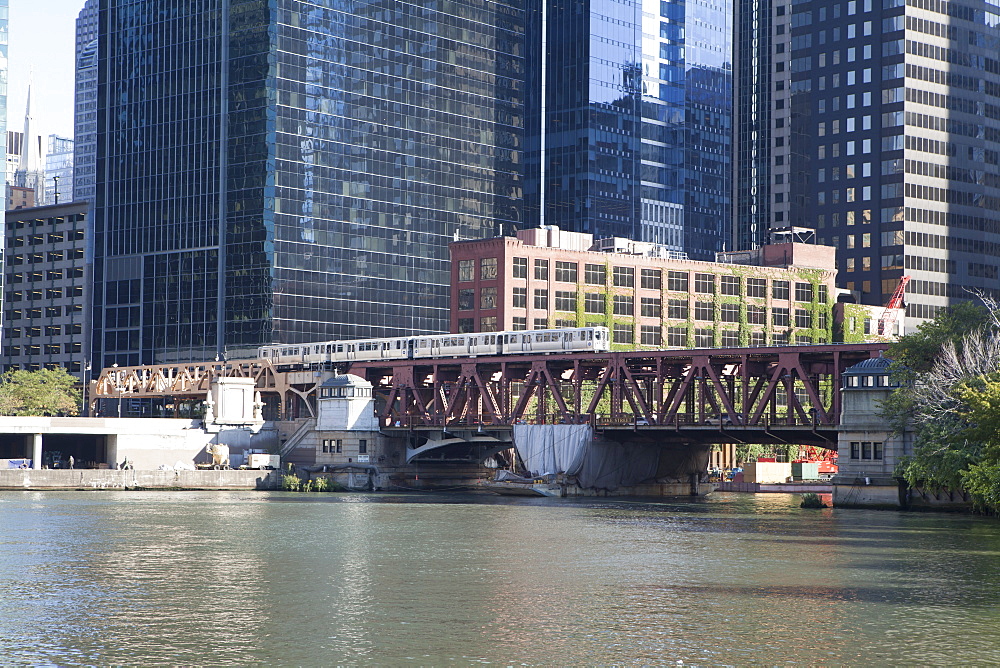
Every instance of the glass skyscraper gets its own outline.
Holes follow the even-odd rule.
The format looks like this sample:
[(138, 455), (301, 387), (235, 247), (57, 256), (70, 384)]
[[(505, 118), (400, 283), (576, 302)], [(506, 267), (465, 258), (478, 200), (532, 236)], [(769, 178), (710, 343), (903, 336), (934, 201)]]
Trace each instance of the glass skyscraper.
[(731, 226), (732, 69), (732, 1), (636, 0), (533, 0), (529, 4), (528, 45), (528, 110), (526, 219), (581, 232), (654, 241), (698, 259), (711, 259), (728, 244)]
[(907, 288), (907, 317), (920, 320), (935, 317), (941, 308), (980, 291), (1000, 298), (1000, 3), (995, 0), (810, 0), (791, 3), (771, 0), (741, 4), (738, 70), (740, 77), (739, 138), (738, 241), (747, 247), (763, 242), (768, 228), (813, 228), (819, 241), (838, 248), (839, 283), (868, 305), (885, 304), (905, 274), (912, 278)]
[(99, 21), (97, 187), (95, 207), (94, 366), (244, 356), (263, 343), (388, 336), (448, 330), (448, 242), (489, 237), (520, 222), (524, 87), (524, 11), (519, 3), (475, 0), (427, 5), (361, 1), (241, 0), (109, 0), (101, 5)]

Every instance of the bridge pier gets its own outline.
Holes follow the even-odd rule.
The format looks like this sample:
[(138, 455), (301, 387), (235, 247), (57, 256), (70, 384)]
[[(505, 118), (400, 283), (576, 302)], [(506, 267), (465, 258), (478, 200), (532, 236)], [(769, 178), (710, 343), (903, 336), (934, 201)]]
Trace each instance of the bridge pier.
[(41, 470), (42, 466), (42, 458), (43, 454), (42, 441), (42, 433), (35, 433), (30, 436), (32, 444), (32, 468), (35, 470)]

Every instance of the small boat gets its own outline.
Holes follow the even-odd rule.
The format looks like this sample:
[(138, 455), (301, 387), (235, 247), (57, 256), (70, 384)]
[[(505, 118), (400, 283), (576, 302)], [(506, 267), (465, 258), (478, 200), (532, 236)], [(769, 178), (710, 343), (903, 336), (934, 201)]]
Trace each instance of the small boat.
[(480, 487), (493, 493), (509, 496), (534, 496), (557, 497), (565, 496), (565, 491), (563, 486), (557, 483), (547, 481), (542, 478), (536, 478), (521, 476), (506, 470), (498, 470), (493, 479), (480, 482)]

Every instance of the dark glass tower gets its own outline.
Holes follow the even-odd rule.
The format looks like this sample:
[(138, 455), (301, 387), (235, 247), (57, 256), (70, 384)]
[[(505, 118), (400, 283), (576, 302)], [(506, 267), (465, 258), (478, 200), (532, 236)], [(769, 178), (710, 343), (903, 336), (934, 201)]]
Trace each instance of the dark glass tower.
[(741, 108), (739, 135), (738, 239), (743, 246), (761, 242), (760, 225), (816, 229), (817, 240), (838, 248), (838, 282), (869, 306), (885, 304), (905, 274), (912, 278), (907, 288), (907, 316), (915, 320), (933, 318), (940, 309), (979, 291), (999, 297), (1000, 259), (1000, 5), (994, 0), (870, 0), (778, 2), (741, 3), (746, 19), (739, 22)]
[(539, 119), (528, 134), (527, 220), (600, 236), (620, 236), (657, 242), (698, 259), (710, 259), (728, 243), (730, 235), (732, 118), (732, 3), (728, 0), (710, 3), (649, 0), (533, 0), (529, 5), (528, 50), (528, 119)]
[(383, 2), (220, 0), (180, 3), (163, 0), (110, 0), (101, 6), (99, 50), (98, 187), (95, 212), (95, 362), (129, 364), (243, 355), (262, 343), (388, 336), (448, 330), (448, 244), (451, 240), (490, 237), (520, 220), (523, 125), (523, 11), (518, 3), (475, 0), (422, 6)]

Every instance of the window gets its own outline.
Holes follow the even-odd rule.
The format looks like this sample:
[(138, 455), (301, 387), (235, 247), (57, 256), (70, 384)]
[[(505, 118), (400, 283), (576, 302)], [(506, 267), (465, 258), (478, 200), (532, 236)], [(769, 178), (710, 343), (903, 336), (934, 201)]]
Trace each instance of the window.
[(497, 299), (497, 287), (485, 287), (481, 289), (480, 298), (480, 309), (495, 309), (497, 305), (496, 303)]
[(335, 451), (337, 453), (342, 453), (342, 442), (339, 438), (333, 441), (333, 447), (331, 451)]
[(655, 269), (641, 269), (641, 288), (659, 290), (661, 289), (661, 277), (662, 273), (661, 270)]
[(625, 324), (615, 324), (613, 330), (614, 343), (629, 344), (633, 343), (633, 330), (631, 325)]
[(62, 311), (61, 307), (57, 306), (49, 306), (45, 308), (45, 317), (58, 317), (62, 315)]
[(706, 348), (714, 346), (714, 335), (712, 329), (695, 329), (695, 347), (700, 348)]
[(856, 460), (860, 459), (860, 442), (850, 442), (850, 448), (851, 450), (850, 457), (852, 460)]
[(658, 298), (649, 298), (643, 297), (641, 300), (641, 315), (645, 317), (650, 317), (661, 318), (661, 300)]
[(549, 264), (548, 260), (538, 259), (534, 259), (534, 278), (537, 280), (548, 280), (548, 276)]
[(533, 330), (541, 330), (548, 329), (548, 322), (546, 318), (534, 318), (533, 321)]
[(668, 346), (679, 347), (687, 347), (687, 328), (683, 327), (671, 327), (667, 329), (667, 342)]
[(645, 346), (660, 346), (662, 343), (662, 334), (660, 326), (651, 326), (643, 325), (641, 328), (641, 344)]
[(555, 271), (555, 281), (576, 283), (578, 279), (578, 265), (574, 262), (567, 262), (557, 261)]
[(613, 284), (617, 287), (634, 287), (634, 268), (630, 267), (613, 267)]
[(594, 264), (585, 264), (585, 283), (591, 285), (606, 285), (606, 268), (604, 265)]
[(77, 298), (78, 297), (83, 297), (83, 286), (74, 286), (69, 290), (69, 294), (68, 296)]
[(616, 315), (633, 315), (634, 303), (633, 299), (631, 295), (614, 295), (613, 300), (613, 313)]
[(475, 260), (460, 260), (458, 264), (458, 274), (459, 272), (458, 280), (461, 282), (468, 282), (474, 280), (474, 264)]
[(483, 280), (491, 280), (497, 278), (497, 258), (482, 258), (480, 261), (480, 278)]
[(555, 328), (573, 328), (577, 326), (575, 320), (557, 319), (555, 322)]
[(527, 308), (527, 288), (521, 287), (514, 287), (512, 297), (512, 306), (516, 308)]
[(811, 302), (813, 298), (813, 286), (809, 283), (796, 282), (795, 287), (795, 302)]
[(56, 355), (61, 353), (61, 346), (58, 344), (46, 344), (42, 347), (44, 348), (44, 353), (48, 355)]
[(724, 295), (731, 295), (740, 296), (740, 287), (741, 279), (737, 276), (720, 276), (721, 284), (721, 293)]
[(807, 328), (811, 327), (811, 315), (809, 311), (804, 309), (795, 309), (795, 326), (801, 328)]
[(747, 297), (766, 298), (766, 279), (748, 278), (747, 281)]
[(674, 271), (668, 271), (668, 290), (674, 291), (687, 292), (689, 283), (689, 276), (688, 272)]
[(82, 334), (82, 324), (78, 323), (73, 324), (66, 326), (66, 333), (68, 334), (75, 335)]
[(870, 460), (872, 457), (872, 451), (871, 442), (861, 442), (861, 459), (866, 460)]
[(605, 295), (596, 293), (586, 293), (585, 296), (584, 310), (586, 313), (599, 314), (605, 314)]
[(695, 303), (695, 320), (708, 321), (714, 321), (714, 304), (711, 302), (699, 302), (701, 301)]
[(574, 291), (555, 291), (555, 309), (562, 311), (576, 311), (576, 305), (577, 293)]
[(522, 331), (527, 329), (527, 321), (526, 317), (512, 317), (512, 329), (515, 331)]
[(480, 319), (480, 332), (490, 332), (497, 331), (497, 316), (487, 316)]
[(44, 332), (46, 336), (58, 336), (62, 334), (62, 329), (60, 325), (46, 325), (44, 328)]
[(534, 296), (533, 305), (535, 309), (546, 310), (548, 309), (548, 290), (544, 289), (536, 289), (534, 292)]
[(63, 277), (63, 270), (48, 270), (45, 272), (46, 280), (61, 280)]
[(784, 281), (776, 280), (772, 282), (772, 298), (778, 300), (789, 300), (789, 290), (790, 286), (789, 281)]
[(789, 308), (776, 308), (772, 308), (772, 325), (776, 327), (786, 327), (790, 325)]
[(883, 444), (879, 442), (872, 442), (873, 452), (873, 460), (882, 460), (883, 458), (882, 454), (883, 450)]
[(749, 339), (750, 345), (753, 347), (762, 347), (766, 345), (766, 339), (764, 331), (751, 331)]
[(63, 290), (60, 288), (47, 288), (45, 292), (46, 298), (51, 299), (55, 299), (62, 298), (63, 294)]
[(711, 274), (695, 273), (695, 292), (705, 294), (715, 294), (715, 275)]
[(672, 299), (668, 301), (668, 317), (672, 319), (681, 319), (686, 320), (688, 317), (688, 301), (680, 299)]
[(721, 321), (726, 322), (735, 323), (739, 322), (739, 304), (721, 304)]
[(513, 278), (527, 278), (527, 258), (521, 257), (514, 257), (513, 259), (512, 274)]
[(470, 333), (474, 331), (474, 318), (458, 318), (458, 333)]
[(739, 347), (739, 335), (738, 330), (723, 330), (722, 332), (721, 343), (723, 347)]
[(755, 305), (747, 305), (747, 320), (748, 324), (755, 324), (762, 325), (766, 324), (766, 311), (763, 306)]
[(475, 290), (473, 289), (460, 289), (458, 297), (458, 310), (471, 310), (474, 308)]
[(826, 304), (828, 301), (828, 285), (818, 285), (818, 299), (819, 303)]

